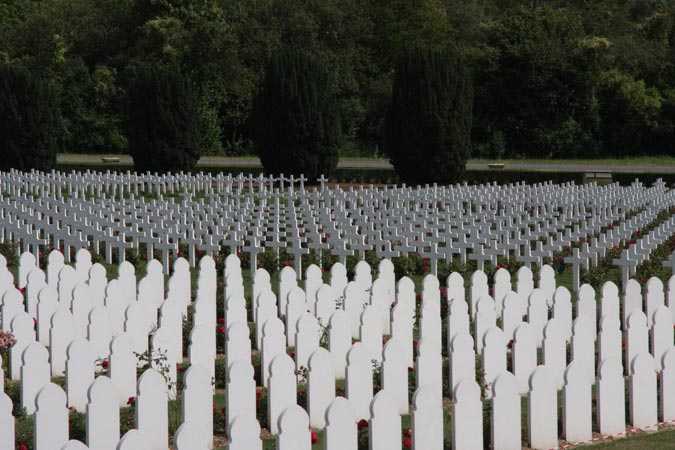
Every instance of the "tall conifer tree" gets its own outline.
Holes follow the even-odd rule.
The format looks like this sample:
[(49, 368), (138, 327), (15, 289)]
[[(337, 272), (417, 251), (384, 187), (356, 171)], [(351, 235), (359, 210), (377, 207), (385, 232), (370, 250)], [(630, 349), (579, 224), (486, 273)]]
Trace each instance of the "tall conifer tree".
[(402, 181), (411, 183), (440, 182), (457, 182), (463, 174), (470, 151), (470, 135), (472, 120), (473, 91), (469, 73), (461, 59), (453, 52), (415, 49), (405, 53), (397, 62), (390, 109), (386, 119), (385, 149)]
[(60, 130), (60, 113), (56, 91), (50, 82), (37, 78), (26, 70), (13, 67), (0, 67), (0, 170), (16, 169), (23, 170), (36, 169), (45, 171), (50, 170), (55, 166), (58, 141)]
[(255, 148), (267, 173), (275, 174), (298, 175), (303, 174), (312, 182), (322, 174), (330, 177), (337, 166), (338, 156), (337, 148), (340, 137), (340, 123), (337, 105), (329, 81), (327, 67), (300, 50), (284, 49), (274, 55), (269, 62), (262, 86), (254, 101), (252, 116), (253, 133)]
[(170, 171), (190, 171), (195, 167), (201, 154), (201, 131), (197, 97), (191, 83), (178, 69), (170, 67), (145, 67), (139, 70), (129, 90), (129, 113), (128, 136), (129, 153), (133, 157), (135, 169), (140, 172), (151, 171), (165, 172)]

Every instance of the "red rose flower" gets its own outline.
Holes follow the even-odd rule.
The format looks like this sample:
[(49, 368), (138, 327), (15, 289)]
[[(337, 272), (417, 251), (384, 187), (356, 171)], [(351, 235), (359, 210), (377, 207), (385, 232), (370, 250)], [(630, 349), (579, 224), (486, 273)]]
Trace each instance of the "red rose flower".
[(128, 407), (129, 406), (135, 406), (136, 397), (134, 396), (130, 396), (127, 402)]
[(314, 445), (318, 442), (318, 436), (316, 432), (315, 431), (311, 431), (311, 444)]
[(403, 439), (403, 444), (405, 448), (411, 448), (412, 443), (410, 438), (408, 437), (407, 437)]
[(368, 421), (364, 419), (361, 419), (358, 423), (357, 428), (358, 426), (358, 430), (361, 430), (368, 427)]

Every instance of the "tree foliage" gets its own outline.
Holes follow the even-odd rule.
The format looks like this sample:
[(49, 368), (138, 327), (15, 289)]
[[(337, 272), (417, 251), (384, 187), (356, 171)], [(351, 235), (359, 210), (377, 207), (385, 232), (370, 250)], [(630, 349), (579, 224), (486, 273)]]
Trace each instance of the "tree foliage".
[(50, 83), (31, 74), (24, 69), (0, 66), (0, 170), (16, 169), (21, 170), (36, 169), (46, 171), (52, 169), (56, 163), (57, 139), (60, 127), (60, 114), (56, 91)]
[(458, 181), (464, 170), (470, 151), (470, 137), (472, 121), (473, 89), (469, 73), (460, 57), (455, 53), (447, 51), (433, 51), (415, 49), (401, 56), (397, 64), (391, 104), (386, 123), (386, 141), (385, 151), (389, 154), (392, 164), (403, 181), (417, 183), (437, 181), (444, 182)]
[(129, 152), (133, 158), (135, 169), (140, 172), (151, 171), (189, 171), (194, 168), (201, 154), (201, 125), (199, 117), (198, 102), (191, 83), (177, 68), (157, 66), (151, 68), (144, 66), (139, 69), (134, 78), (129, 89), (129, 117), (128, 130)]
[(304, 52), (282, 48), (271, 58), (259, 93), (255, 99), (252, 114), (252, 122), (255, 148), (267, 173), (294, 175), (305, 174), (312, 183), (321, 174), (331, 176), (337, 165), (340, 134), (340, 124), (338, 110), (329, 80), (327, 67)]
[(341, 151), (365, 156), (377, 154), (384, 142), (384, 124), (390, 102), (396, 61), (407, 48), (459, 49), (473, 75), (474, 97), (471, 155), (486, 158), (614, 156), (616, 143), (608, 130), (621, 128), (621, 114), (610, 113), (608, 92), (618, 87), (608, 76), (633, 84), (631, 105), (649, 104), (649, 120), (635, 120), (626, 156), (670, 152), (675, 138), (673, 107), (675, 84), (675, 0), (239, 0), (233, 1), (215, 0), (0, 0), (0, 64), (22, 68), (48, 81), (55, 88), (63, 119), (57, 137), (59, 147), (71, 152), (128, 152), (124, 125), (129, 119), (125, 101), (135, 67), (154, 64), (173, 65), (194, 82), (204, 152), (234, 155), (253, 152), (254, 129), (249, 126), (254, 97), (265, 77), (270, 56), (286, 47), (307, 53), (327, 67), (337, 106), (342, 134)]
[(631, 77), (615, 70), (611, 70), (601, 75), (598, 85), (597, 96), (598, 97), (601, 127), (600, 131), (603, 142), (616, 156), (626, 156), (643, 143), (647, 135), (657, 130), (659, 113), (661, 106), (661, 98), (657, 90), (653, 88), (647, 88), (643, 80), (637, 81)]

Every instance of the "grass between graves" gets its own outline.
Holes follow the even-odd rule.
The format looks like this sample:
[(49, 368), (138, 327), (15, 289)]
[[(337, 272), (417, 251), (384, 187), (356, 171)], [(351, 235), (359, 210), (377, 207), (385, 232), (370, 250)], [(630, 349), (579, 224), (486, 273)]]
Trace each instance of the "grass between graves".
[[(667, 430), (654, 434), (642, 434), (608, 443), (599, 444), (596, 448), (637, 449), (663, 449), (674, 448), (675, 431)], [(644, 285), (649, 277), (657, 276), (665, 282), (670, 273), (661, 266), (661, 261), (675, 249), (675, 241), (671, 240), (654, 251), (654, 258), (638, 267), (638, 282)], [(428, 270), (427, 261), (414, 254), (407, 258), (395, 258), (395, 266), (398, 278), (403, 275), (409, 276), (415, 283), (417, 292), (421, 291), (421, 283)], [(611, 259), (621, 252), (621, 248), (614, 249), (598, 268), (582, 273), (582, 282), (588, 282), (598, 290), (602, 282), (609, 280), (620, 282), (620, 273), (611, 263)], [(571, 289), (571, 269), (563, 260), (579, 242), (575, 243), (553, 257), (550, 262), (556, 271), (558, 285)], [(17, 411), (17, 435), (28, 450), (32, 450), (32, 417), (21, 413), (20, 407)], [(279, 260), (268, 254), (259, 255), (259, 264), (266, 265), (271, 273), (272, 287), (278, 286), (278, 267), (291, 262), (282, 252)], [(222, 336), (219, 340), (219, 361), (216, 365), (218, 394), (213, 398), (217, 408), (222, 408), (225, 400), (223, 390)], [(468, 290), (469, 276), (476, 267), (472, 265), (462, 266), (455, 264), (451, 266), (439, 264), (439, 276), (443, 286), (450, 271), (455, 270), (463, 274)], [(84, 416), (80, 413), (70, 412), (71, 439), (85, 439)], [(133, 402), (130, 398), (130, 405), (121, 409), (121, 425), (122, 433), (134, 426), (134, 413)], [(145, 271), (146, 262), (143, 258), (144, 248), (137, 253), (131, 250), (126, 258), (135, 264), (138, 280), (142, 277)], [(171, 430), (175, 431), (180, 423), (180, 401), (176, 399), (169, 404)], [(17, 261), (15, 249), (4, 243), (0, 248), (0, 252), (8, 256), (8, 266), (16, 277)], [(250, 300), (251, 290), (251, 274), (246, 257), (242, 255), (244, 285), (246, 297)], [(446, 398), (444, 404), (445, 436), (446, 448), (450, 448), (450, 400)], [(663, 213), (644, 229), (636, 231), (630, 240), (636, 239), (653, 229), (675, 210)], [(109, 280), (117, 277), (117, 264), (106, 264), (102, 255), (93, 255), (93, 261), (102, 263), (106, 268)], [(484, 443), (489, 443), (490, 403), (486, 400), (484, 404)], [(522, 431), (523, 443), (527, 442), (527, 398), (523, 396), (522, 421)], [(514, 260), (500, 260), (500, 265), (514, 276), (519, 266)], [(18, 404), (18, 383), (6, 380), (6, 390)], [(224, 441), (223, 415), (215, 414), (220, 423), (214, 424), (220, 443)], [(222, 284), (222, 268), (225, 254), (216, 255), (219, 280)], [(312, 263), (318, 263), (316, 255), (303, 257), (303, 268)], [(275, 443), (273, 438), (264, 438), (264, 449), (275, 449)], [(410, 428), (410, 415), (402, 416), (402, 431)], [(220, 283), (218, 296), (218, 312), (222, 316), (222, 286)], [(366, 258), (375, 271), (377, 263), (372, 253), (367, 253)], [(352, 257), (346, 262), (350, 275), (358, 258)], [(184, 338), (185, 343), (190, 330), (190, 319), (185, 321)], [(197, 271), (192, 272), (192, 288), (197, 289)], [(326, 255), (323, 266), (327, 269), (334, 260)], [(319, 441), (312, 448), (322, 449), (322, 434), (318, 431)], [(488, 268), (487, 273), (490, 281), (494, 274), (494, 269)], [(41, 255), (41, 266), (46, 266), (46, 255)], [(63, 386), (63, 376), (52, 379)], [(480, 360), (477, 358), (477, 372), (480, 372)], [(259, 352), (253, 351), (254, 359), (259, 358)], [(328, 281), (328, 270), (324, 274), (324, 281)], [(363, 435), (367, 436), (367, 430), (359, 433), (363, 440)], [(301, 384), (298, 388), (299, 392), (307, 387)], [(562, 434), (561, 417), (558, 431)]]

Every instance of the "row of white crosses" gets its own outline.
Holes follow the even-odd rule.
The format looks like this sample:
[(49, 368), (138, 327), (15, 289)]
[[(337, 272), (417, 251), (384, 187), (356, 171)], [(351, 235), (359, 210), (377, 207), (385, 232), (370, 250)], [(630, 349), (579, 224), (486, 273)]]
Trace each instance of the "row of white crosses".
[[(632, 233), (654, 220), (657, 214), (675, 205), (675, 193), (660, 182), (649, 188), (636, 183), (628, 187), (566, 184), (454, 186), (344, 189), (305, 189), (303, 179), (210, 175), (175, 175), (76, 173), (0, 172), (0, 239), (17, 243), (34, 254), (49, 245), (63, 249), (68, 262), (72, 249), (87, 248), (105, 252), (109, 264), (116, 250), (120, 263), (142, 243), (147, 247), (146, 259), (152, 259), (154, 249), (160, 251), (165, 275), (178, 255), (179, 245), (187, 245), (190, 265), (195, 267), (198, 251), (211, 256), (223, 249), (250, 255), (252, 275), (257, 269), (257, 256), (268, 247), (278, 254), (281, 248), (294, 257), (295, 274), (302, 275), (302, 255), (327, 250), (345, 265), (347, 256), (355, 255), (363, 261), (366, 251), (374, 250), (378, 258), (390, 258), (418, 253), (429, 260), (430, 273), (437, 274), (438, 261), (475, 261), (479, 270), (497, 265), (498, 258), (512, 255), (527, 267), (542, 266), (543, 259), (582, 239), (586, 242), (565, 260), (573, 267), (573, 290), (579, 289), (579, 269), (597, 263), (607, 250), (629, 239)], [(674, 233), (671, 220), (630, 247), (617, 263), (625, 273), (624, 284), (639, 262), (648, 257), (655, 247)], [(609, 223), (618, 223), (614, 228), (604, 229)]]
[[(476, 353), (480, 354), (494, 411), (509, 412), (491, 417), (496, 449), (520, 445), (520, 395), (527, 394), (530, 444), (534, 449), (557, 446), (557, 389), (564, 388), (565, 439), (576, 442), (590, 437), (590, 382), (598, 383), (598, 431), (603, 434), (624, 433), (627, 413), (633, 427), (651, 426), (658, 420), (675, 420), (673, 322), (674, 279), (669, 280), (667, 291), (659, 279), (650, 279), (644, 301), (638, 284), (630, 280), (620, 300), (618, 288), (610, 282), (603, 286), (599, 304), (590, 285), (580, 287), (574, 321), (570, 292), (556, 286), (552, 269), (544, 265), (536, 289), (530, 269), (520, 268), (514, 288), (506, 270), (497, 271), (491, 297), (484, 272), (474, 272), (466, 300), (463, 278), (454, 272), (446, 281), (447, 298), (441, 298), (438, 280), (430, 274), (423, 280), (420, 316), (416, 317), (414, 284), (406, 278), (395, 281), (392, 262), (382, 260), (374, 280), (365, 261), (358, 264), (354, 280), (348, 281), (343, 264), (335, 264), (330, 270), (330, 284), (324, 284), (317, 266), (307, 267), (303, 288), (299, 287), (292, 268), (283, 269), (276, 293), (265, 270), (256, 271), (248, 312), (239, 260), (233, 254), (224, 262), (228, 432), (233, 448), (260, 448), (260, 427), (256, 420), (255, 383), (250, 359), (252, 345), (262, 350), (263, 382), (269, 389), (269, 422), (280, 450), (310, 443), (308, 427), (325, 428), (326, 449), (355, 448), (356, 420), (369, 419), (372, 449), (401, 448), (400, 415), (412, 411), (413, 441), (418, 448), (443, 448), (441, 392), (454, 400), (451, 428), (455, 448), (482, 448), (482, 405), (474, 368)], [(10, 356), (10, 376), (21, 381), (22, 405), (35, 414), (37, 449), (82, 448), (82, 444), (68, 443), (66, 405), (85, 412), (90, 425), (89, 448), (101, 448), (94, 441), (116, 443), (119, 437), (119, 407), (136, 393), (137, 431), (121, 439), (122, 448), (167, 449), (166, 401), (174, 395), (170, 384), (175, 378), (175, 363), (187, 356), (190, 363), (183, 400), (184, 428), (175, 436), (177, 448), (209, 448), (212, 422), (211, 397), (216, 334), (216, 273), (212, 258), (201, 259), (189, 352), (183, 356), (180, 325), (191, 298), (189, 267), (184, 259), (177, 259), (165, 299), (160, 263), (150, 261), (146, 276), (136, 283), (134, 266), (120, 264), (118, 279), (100, 282), (100, 265), (92, 265), (86, 251), (78, 251), (75, 268), (64, 264), (62, 253), (51, 252), (46, 274), (34, 265), (34, 256), (25, 253), (20, 260), (19, 277), (26, 273), (26, 293), (17, 290), (4, 260), (0, 260), (2, 327), (16, 334), (17, 342)], [(151, 340), (152, 351), (165, 353), (168, 366), (155, 361), (138, 381), (133, 347), (142, 350), (155, 320), (159, 325)], [(296, 406), (296, 385), (301, 367), (308, 368), (309, 410)], [(450, 392), (443, 392), (441, 347), (447, 345), (450, 362)], [(381, 363), (383, 390), (373, 397), (372, 359)], [(449, 306), (447, 342), (441, 342), (441, 302)], [(95, 357), (108, 360), (110, 378), (96, 376)], [(408, 398), (408, 367), (416, 368), (416, 396)], [(60, 375), (65, 364), (66, 392), (49, 382), (50, 375)], [(630, 411), (624, 411), (624, 370), (630, 379)], [(334, 396), (336, 378), (346, 378), (346, 399)], [(513, 371), (506, 372), (507, 342), (513, 338)], [(319, 346), (320, 325), (327, 326), (328, 348)], [(86, 335), (78, 334), (77, 317), (88, 316)], [(413, 351), (413, 326), (417, 318), (419, 330), (416, 358)], [(660, 411), (657, 406), (655, 370), (660, 370)], [(31, 297), (37, 290), (37, 317), (31, 317)], [(46, 322), (49, 352), (38, 336)], [(255, 338), (249, 337), (248, 316), (256, 322)], [(7, 418), (12, 415), (7, 396), (1, 396)], [(537, 366), (537, 347), (544, 348), (543, 366)], [(295, 359), (287, 356), (285, 343), (295, 345)], [(566, 341), (571, 339), (572, 361), (567, 365)], [(113, 331), (124, 307), (124, 328)], [(104, 284), (103, 305), (95, 293)], [(392, 336), (383, 347), (382, 336)], [(621, 348), (622, 331), (627, 347)], [(353, 336), (361, 341), (351, 346)]]

